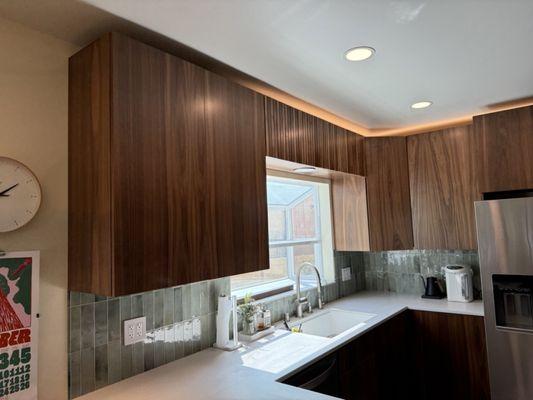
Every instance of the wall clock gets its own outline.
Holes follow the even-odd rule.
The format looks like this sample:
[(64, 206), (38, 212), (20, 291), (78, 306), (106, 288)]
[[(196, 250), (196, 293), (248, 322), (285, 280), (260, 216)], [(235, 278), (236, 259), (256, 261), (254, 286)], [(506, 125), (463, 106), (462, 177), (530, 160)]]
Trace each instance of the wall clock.
[(41, 188), (37, 178), (30, 169), (23, 164), (15, 160), (5, 157), (0, 157), (0, 232), (7, 232), (15, 230), (25, 225), (36, 215), (41, 203)]

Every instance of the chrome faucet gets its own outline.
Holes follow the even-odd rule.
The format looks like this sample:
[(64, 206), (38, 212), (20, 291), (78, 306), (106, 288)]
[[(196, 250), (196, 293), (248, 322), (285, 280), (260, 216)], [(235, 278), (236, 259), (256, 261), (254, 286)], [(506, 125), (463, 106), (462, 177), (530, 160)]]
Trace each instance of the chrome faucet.
[(321, 295), (322, 290), (321, 279), (320, 274), (316, 266), (309, 262), (303, 262), (296, 274), (296, 291), (297, 297), (296, 301), (297, 305), (297, 317), (300, 318), (303, 316), (303, 306), (308, 305), (308, 309), (311, 313), (311, 306), (307, 297), (301, 297), (301, 286), (300, 282), (301, 272), (304, 268), (309, 267), (313, 269), (316, 274), (317, 280), (318, 308), (321, 309), (323, 308), (322, 293)]

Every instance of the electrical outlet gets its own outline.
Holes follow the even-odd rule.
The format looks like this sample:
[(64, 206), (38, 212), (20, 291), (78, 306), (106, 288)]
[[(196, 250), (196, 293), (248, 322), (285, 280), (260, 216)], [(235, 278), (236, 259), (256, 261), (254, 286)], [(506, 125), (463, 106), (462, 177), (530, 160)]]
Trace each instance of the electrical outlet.
[(198, 318), (194, 318), (192, 322), (192, 339), (195, 341), (200, 340), (201, 336), (201, 320)]
[(129, 345), (146, 340), (146, 317), (140, 317), (138, 318), (132, 319), (124, 321), (124, 345)]
[(342, 279), (343, 282), (351, 279), (351, 268), (349, 267), (345, 267), (341, 269)]
[(193, 332), (193, 326), (192, 321), (186, 321), (184, 325), (183, 332), (183, 339), (185, 342), (190, 341), (192, 340)]

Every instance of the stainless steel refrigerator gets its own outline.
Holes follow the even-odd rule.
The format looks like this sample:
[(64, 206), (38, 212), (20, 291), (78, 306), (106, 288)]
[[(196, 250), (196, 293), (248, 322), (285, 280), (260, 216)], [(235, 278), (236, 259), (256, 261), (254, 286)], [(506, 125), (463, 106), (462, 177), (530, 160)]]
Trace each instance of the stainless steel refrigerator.
[(485, 325), (492, 400), (533, 400), (533, 197), (500, 200), (480, 201), (475, 204), (479, 256), (485, 315)]

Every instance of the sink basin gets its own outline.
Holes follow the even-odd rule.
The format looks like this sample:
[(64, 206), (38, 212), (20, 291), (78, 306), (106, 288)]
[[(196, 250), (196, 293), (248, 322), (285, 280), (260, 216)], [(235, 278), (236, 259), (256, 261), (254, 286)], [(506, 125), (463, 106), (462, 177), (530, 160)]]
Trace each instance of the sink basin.
[(301, 323), (301, 332), (305, 334), (331, 338), (348, 331), (354, 330), (364, 326), (365, 322), (374, 317), (375, 314), (335, 309), (328, 309), (328, 310), (317, 312), (300, 320), (289, 323), (290, 327), (299, 327)]

